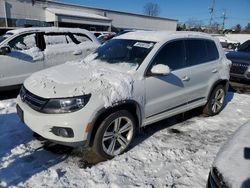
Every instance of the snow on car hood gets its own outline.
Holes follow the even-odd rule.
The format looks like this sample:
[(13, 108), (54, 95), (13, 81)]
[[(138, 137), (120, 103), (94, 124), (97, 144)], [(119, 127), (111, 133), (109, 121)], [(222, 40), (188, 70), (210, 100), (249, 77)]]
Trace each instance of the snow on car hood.
[(125, 63), (114, 65), (98, 61), (92, 61), (87, 63), (84, 61), (78, 61), (73, 62), (68, 62), (62, 65), (57, 66), (32, 74), (29, 78), (25, 80), (24, 85), (29, 91), (36, 95), (46, 98), (60, 98), (78, 96), (88, 94), (90, 93), (99, 95), (99, 97), (103, 99), (105, 107), (111, 106), (113, 104), (118, 101), (128, 99), (132, 97), (133, 87), (133, 83), (132, 74), (134, 74), (134, 68), (136, 67), (131, 67), (129, 64)]
[(219, 172), (222, 176), (224, 181), (228, 186), (229, 187), (246, 187), (242, 185), (245, 185), (250, 178), (250, 125), (250, 121), (247, 122), (247, 123), (240, 127), (228, 142), (221, 148), (219, 153), (218, 153), (213, 166), (216, 167)]

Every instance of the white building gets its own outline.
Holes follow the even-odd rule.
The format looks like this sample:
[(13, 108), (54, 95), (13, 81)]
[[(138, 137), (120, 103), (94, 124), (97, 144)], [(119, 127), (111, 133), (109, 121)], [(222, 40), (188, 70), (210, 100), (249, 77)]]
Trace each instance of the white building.
[(109, 30), (117, 31), (127, 29), (159, 30), (176, 30), (177, 20), (173, 19), (164, 18), (158, 17), (153, 17), (137, 14), (115, 11), (111, 10), (88, 7), (78, 5), (42, 0), (0, 0), (0, 27), (18, 27), (41, 26), (48, 26), (71, 27), (77, 27), (84, 28), (89, 30), (106, 31), (111, 31)]

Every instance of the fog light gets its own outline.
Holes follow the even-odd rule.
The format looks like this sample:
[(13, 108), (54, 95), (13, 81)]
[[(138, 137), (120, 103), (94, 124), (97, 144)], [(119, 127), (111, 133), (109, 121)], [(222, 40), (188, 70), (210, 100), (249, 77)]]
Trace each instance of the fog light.
[(59, 127), (52, 127), (51, 132), (56, 135), (61, 137), (65, 137), (70, 138), (74, 137), (74, 134), (72, 129), (71, 128)]

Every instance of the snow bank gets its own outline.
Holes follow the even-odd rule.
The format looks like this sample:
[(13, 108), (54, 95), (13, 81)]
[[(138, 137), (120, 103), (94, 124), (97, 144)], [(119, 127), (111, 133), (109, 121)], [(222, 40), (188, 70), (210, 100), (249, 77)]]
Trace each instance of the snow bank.
[(0, 101), (0, 106), (5, 108), (0, 111), (0, 187), (24, 187), (28, 188), (39, 187), (95, 187), (99, 188), (118, 187), (122, 188), (143, 187), (147, 188), (158, 187), (178, 187), (183, 188), (196, 187), (205, 187), (209, 171), (213, 161), (219, 149), (231, 134), (250, 118), (250, 95), (228, 93), (226, 100), (228, 104), (226, 106), (220, 114), (212, 117), (195, 116), (183, 121), (172, 118), (147, 127), (135, 138), (129, 151), (108, 161), (98, 163), (90, 168), (82, 169), (79, 168), (79, 161), (84, 159), (85, 154), (80, 155), (69, 154), (65, 153), (61, 154), (56, 154), (44, 149), (39, 141), (35, 140), (32, 136), (32, 132), (24, 125), (19, 120), (15, 112), (15, 99)]

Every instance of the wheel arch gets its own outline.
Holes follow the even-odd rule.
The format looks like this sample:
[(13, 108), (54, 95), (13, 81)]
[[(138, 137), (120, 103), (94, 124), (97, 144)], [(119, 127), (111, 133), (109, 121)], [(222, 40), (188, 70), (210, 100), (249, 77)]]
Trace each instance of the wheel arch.
[(106, 108), (104, 107), (97, 112), (94, 119), (92, 120), (91, 125), (92, 123), (91, 129), (89, 132), (87, 140), (87, 145), (91, 147), (93, 144), (95, 136), (99, 126), (104, 119), (109, 115), (119, 110), (126, 110), (132, 114), (130, 115), (133, 115), (136, 121), (136, 128), (139, 129), (142, 122), (142, 115), (140, 106), (136, 101), (130, 100), (125, 100), (127, 101), (122, 101), (118, 103), (111, 107)]
[(207, 101), (209, 99), (214, 89), (219, 85), (220, 85), (224, 86), (225, 90), (225, 92), (227, 92), (229, 85), (229, 81), (226, 79), (221, 79), (217, 81), (211, 86), (211, 87), (207, 97)]

